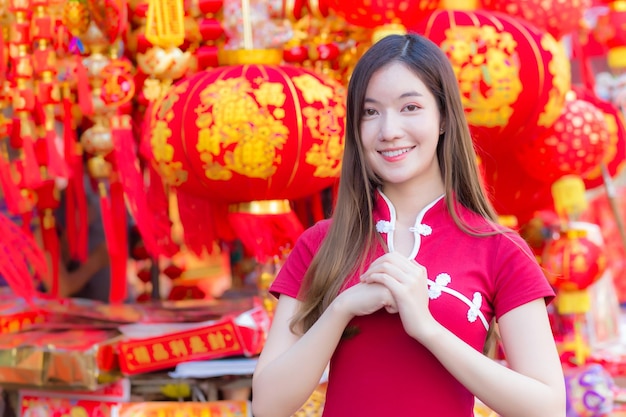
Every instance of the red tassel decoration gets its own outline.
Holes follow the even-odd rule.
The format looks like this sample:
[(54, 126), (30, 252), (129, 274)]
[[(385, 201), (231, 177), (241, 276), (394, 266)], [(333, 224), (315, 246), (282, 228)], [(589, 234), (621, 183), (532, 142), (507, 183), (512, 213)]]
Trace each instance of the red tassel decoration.
[(214, 203), (207, 199), (184, 193), (176, 193), (178, 212), (183, 231), (183, 238), (187, 248), (199, 256), (205, 251), (212, 254), (214, 242), (230, 234), (226, 219), (227, 206)]
[(20, 213), (20, 208), (23, 204), (22, 203), (23, 198), (18, 187), (13, 181), (11, 174), (11, 168), (10, 163), (0, 151), (0, 186), (4, 194), (4, 199), (8, 208), (11, 213), (16, 214)]
[(66, 219), (69, 251), (72, 258), (82, 262), (86, 261), (88, 254), (88, 215), (87, 200), (84, 183), (84, 168), (82, 157), (77, 151), (79, 144), (73, 123), (72, 106), (72, 102), (70, 96), (69, 86), (64, 86), (63, 113), (63, 122), (65, 158), (71, 174), (68, 183), (65, 194), (66, 200)]
[(47, 274), (47, 264), (45, 255), (32, 237), (27, 235), (12, 221), (7, 217), (0, 213), (0, 232), (3, 237), (0, 241), (0, 252), (3, 254), (0, 257), (0, 273), (16, 295), (23, 298), (27, 301), (33, 300), (37, 295), (33, 277), (39, 275), (41, 278)]
[(53, 297), (57, 298), (59, 295), (59, 268), (60, 250), (59, 239), (57, 233), (55, 220), (53, 212), (51, 209), (40, 210), (39, 218), (40, 220), (40, 226), (44, 248), (49, 254), (51, 261), (51, 279), (50, 292)]
[[(121, 183), (117, 181), (110, 182), (111, 210), (112, 216), (115, 221), (110, 225), (114, 229), (109, 231), (111, 232), (114, 240), (114, 250), (110, 252), (111, 272), (110, 303), (115, 304), (125, 302), (127, 295), (127, 279), (126, 274), (127, 270), (128, 250), (127, 216), (124, 191)], [(109, 239), (107, 235), (107, 243)]]
[(178, 245), (173, 241), (172, 232), (172, 222), (169, 216), (169, 202), (165, 187), (161, 177), (156, 171), (150, 162), (147, 167), (149, 184), (146, 191), (146, 198), (152, 208), (155, 225), (154, 229), (160, 231), (158, 244), (163, 255), (169, 258), (179, 251)]
[(132, 133), (131, 121), (128, 115), (114, 117), (112, 123), (112, 136), (114, 145), (115, 159), (119, 177), (127, 199), (130, 210), (147, 250), (152, 258), (157, 259), (160, 255), (169, 253), (172, 244), (171, 239), (171, 229), (168, 225), (162, 229), (158, 228), (164, 224), (158, 221), (156, 210), (149, 208), (143, 176), (138, 162), (135, 143)]
[(53, 129), (46, 131), (46, 139), (48, 163), (47, 164), (49, 175), (56, 178), (69, 178), (70, 172), (68, 167), (65, 161), (62, 157), (56, 143), (56, 133)]
[(292, 248), (304, 229), (297, 216), (291, 209), (289, 201), (285, 200), (270, 200), (268, 201), (258, 201), (247, 203), (241, 203), (234, 206), (228, 216), (229, 223), (247, 251), (255, 257), (258, 262), (265, 263), (277, 256), (281, 257)]
[(87, 70), (84, 65), (80, 56), (76, 56), (76, 67), (77, 89), (78, 103), (84, 115), (90, 116), (94, 114), (94, 111), (88, 74)]
[[(31, 189), (37, 188), (42, 183), (42, 179), (37, 161), (34, 144), (34, 139), (29, 133), (32, 129), (31, 122), (27, 120), (21, 120), (17, 117), (13, 119), (12, 135), (11, 139), (12, 145), (16, 148), (21, 148), (23, 156), (23, 169), (21, 173), (24, 187)], [(13, 143), (18, 143), (18, 146), (14, 146)]]
[[(120, 219), (116, 219), (113, 207), (118, 205), (118, 198), (109, 197), (104, 182), (99, 182), (98, 185), (100, 197), (100, 205), (103, 224), (110, 261), (111, 268), (109, 301), (113, 304), (122, 302), (125, 298), (126, 288), (125, 284), (126, 278), (125, 274), (126, 264), (125, 250), (120, 246), (123, 244), (120, 240), (118, 234), (118, 225), (114, 224)], [(124, 272), (121, 274), (120, 262), (124, 261)], [(126, 223), (124, 215), (124, 225)]]

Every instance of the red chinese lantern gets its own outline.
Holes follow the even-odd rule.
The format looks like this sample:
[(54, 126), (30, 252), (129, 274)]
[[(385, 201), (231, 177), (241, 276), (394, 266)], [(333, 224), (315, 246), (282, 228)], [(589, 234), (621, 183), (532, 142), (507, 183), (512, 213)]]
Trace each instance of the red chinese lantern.
[(552, 182), (562, 176), (571, 174), (583, 176), (599, 166), (603, 160), (610, 141), (610, 134), (603, 112), (591, 103), (573, 97), (566, 101), (564, 111), (554, 125), (541, 134), (521, 144), (516, 150), (519, 159), (527, 174), (540, 181)]
[(559, 290), (568, 291), (575, 291), (584, 290), (599, 279), (602, 275), (606, 267), (606, 259), (602, 248), (587, 237), (585, 230), (570, 229), (561, 233), (559, 237), (547, 243), (543, 256), (542, 265), (545, 269), (547, 278), (553, 286)]
[(261, 262), (284, 253), (295, 241), (302, 231), (302, 226), (290, 207), (289, 201), (316, 193), (335, 183), (339, 175), (343, 146), (345, 107), (345, 88), (337, 82), (307, 69), (288, 66), (257, 64), (237, 64), (200, 72), (178, 82), (148, 109), (145, 125), (144, 142), (152, 154), (152, 164), (163, 182), (175, 189), (186, 245), (195, 252), (212, 246), (214, 239), (228, 240), (235, 236), (241, 240), (248, 251)]
[(154, 165), (166, 183), (184, 192), (221, 202), (234, 203), (262, 200), (299, 198), (319, 191), (333, 184), (339, 174), (343, 145), (343, 131), (345, 111), (345, 89), (339, 83), (306, 69), (287, 66), (257, 65), (233, 65), (200, 72), (175, 84), (164, 97), (151, 105), (145, 125), (145, 139), (152, 149)]
[(596, 24), (592, 32), (594, 38), (599, 42), (608, 47), (607, 60), (609, 67), (616, 70), (626, 68), (626, 0), (614, 0), (612, 1), (607, 1), (608, 5), (607, 12), (598, 16)]
[(439, 45), (449, 58), (457, 76), (467, 117), (480, 148), (487, 151), (497, 148), (510, 147), (521, 134), (527, 135), (537, 128), (546, 128), (552, 125), (561, 114), (566, 94), (571, 86), (570, 64), (563, 47), (549, 34), (506, 14), (481, 10), (468, 11), (452, 10), (438, 10), (433, 13), (415, 29)]
[(407, 27), (417, 24), (431, 12), (437, 9), (440, 0), (368, 0), (356, 1), (334, 0), (320, 0), (320, 3), (325, 3), (325, 7), (334, 11), (348, 22), (355, 25), (368, 28), (373, 28), (387, 24), (394, 23), (400, 23)]
[(583, 18), (584, 11), (590, 7), (592, 0), (487, 0), (482, 0), (482, 8), (505, 13), (514, 17), (522, 19), (549, 33), (557, 39), (561, 39), (565, 35), (578, 29)]

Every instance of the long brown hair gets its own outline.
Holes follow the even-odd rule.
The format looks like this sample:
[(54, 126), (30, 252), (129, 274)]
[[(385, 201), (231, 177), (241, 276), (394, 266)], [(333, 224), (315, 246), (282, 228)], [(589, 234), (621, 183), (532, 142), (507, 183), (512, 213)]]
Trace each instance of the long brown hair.
[(450, 63), (441, 49), (427, 38), (414, 34), (386, 36), (366, 51), (354, 68), (348, 87), (345, 146), (336, 204), (332, 217), (332, 223), (326, 237), (307, 270), (300, 293), (301, 307), (291, 322), (292, 331), (304, 332), (310, 328), (338, 294), (347, 277), (363, 266), (365, 260), (375, 247), (379, 236), (375, 231), (372, 215), (375, 202), (375, 190), (383, 184), (366, 162), (360, 135), (360, 128), (365, 96), (370, 79), (375, 72), (393, 62), (401, 63), (414, 72), (428, 88), (437, 101), (444, 132), (440, 137), (437, 149), (437, 155), (445, 189), (445, 202), (456, 224), (467, 233), (475, 234), (479, 233), (465, 225), (456, 213), (455, 205), (460, 204), (494, 222), (497, 218), (480, 183), (474, 147), (466, 120), (457, 81)]

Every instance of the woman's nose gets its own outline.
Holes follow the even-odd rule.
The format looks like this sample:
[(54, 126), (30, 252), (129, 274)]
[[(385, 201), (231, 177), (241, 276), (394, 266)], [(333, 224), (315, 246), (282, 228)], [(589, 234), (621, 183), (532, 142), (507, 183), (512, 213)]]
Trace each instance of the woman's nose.
[(388, 114), (381, 118), (380, 133), (380, 139), (383, 140), (388, 141), (396, 139), (402, 136), (402, 129), (400, 121), (392, 115)]

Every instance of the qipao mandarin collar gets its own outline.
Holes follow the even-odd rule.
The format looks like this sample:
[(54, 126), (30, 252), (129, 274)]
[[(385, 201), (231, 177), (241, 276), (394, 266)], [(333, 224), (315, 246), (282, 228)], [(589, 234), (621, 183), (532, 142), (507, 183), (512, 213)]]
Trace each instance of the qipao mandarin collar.
[[(433, 228), (443, 216), (445, 211), (444, 195), (441, 195), (426, 206), (418, 213), (413, 226), (408, 229), (415, 234), (415, 245), (409, 258), (415, 258), (419, 249), (422, 237), (429, 236), (433, 233)], [(390, 252), (394, 251), (393, 238), (393, 234), (396, 227), (396, 213), (395, 208), (387, 196), (379, 189), (376, 195), (376, 204), (374, 210), (373, 217), (377, 230), (386, 242)]]

